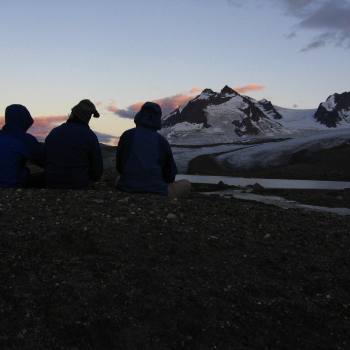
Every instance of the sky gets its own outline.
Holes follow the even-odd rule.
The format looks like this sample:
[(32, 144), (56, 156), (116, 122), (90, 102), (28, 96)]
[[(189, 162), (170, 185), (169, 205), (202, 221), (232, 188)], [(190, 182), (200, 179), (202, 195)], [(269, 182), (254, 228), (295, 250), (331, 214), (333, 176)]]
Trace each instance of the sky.
[(132, 117), (142, 103), (149, 100), (158, 101), (166, 112), (193, 97), (206, 87), (217, 91), (228, 85), (254, 98), (267, 98), (277, 105), (286, 107), (315, 108), (331, 94), (350, 91), (350, 0), (98, 0), (0, 0), (0, 76), (1, 80), (0, 115), (4, 114), (6, 106), (16, 102), (26, 105), (38, 122), (38, 126), (53, 126), (65, 119), (73, 106), (82, 99), (89, 97), (96, 105), (102, 116), (91, 123), (93, 129), (104, 134), (120, 135), (124, 130), (133, 126)]

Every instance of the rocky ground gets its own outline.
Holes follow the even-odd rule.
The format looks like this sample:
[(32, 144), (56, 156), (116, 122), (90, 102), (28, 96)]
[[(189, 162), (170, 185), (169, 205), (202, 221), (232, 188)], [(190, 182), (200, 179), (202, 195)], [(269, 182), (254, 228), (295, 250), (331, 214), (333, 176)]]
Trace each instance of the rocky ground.
[(277, 208), (253, 203), (192, 194), (188, 199), (169, 200), (155, 196), (129, 195), (112, 190), (106, 182), (93, 191), (0, 190), (0, 279), (0, 349), (7, 349), (229, 349), (350, 349), (350, 249), (349, 218)]

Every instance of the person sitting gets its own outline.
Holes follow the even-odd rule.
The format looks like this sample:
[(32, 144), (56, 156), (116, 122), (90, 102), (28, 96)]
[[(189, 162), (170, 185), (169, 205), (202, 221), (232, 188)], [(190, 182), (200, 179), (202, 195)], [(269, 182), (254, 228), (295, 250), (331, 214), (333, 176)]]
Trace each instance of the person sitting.
[(45, 141), (46, 149), (46, 183), (48, 188), (79, 189), (89, 188), (92, 184), (101, 178), (103, 171), (103, 163), (100, 146), (96, 134), (89, 128), (89, 122), (92, 116), (98, 118), (99, 114), (96, 109), (95, 105), (89, 100), (83, 100), (73, 107), (67, 122), (55, 128), (50, 132)]
[[(27, 161), (30, 161), (43, 168), (45, 159), (44, 145), (39, 143), (36, 138), (26, 131), (33, 125), (33, 119), (29, 111), (25, 106), (18, 104), (14, 104), (7, 107), (5, 111), (5, 124), (0, 132), (0, 187), (5, 188), (31, 187), (31, 176), (30, 171), (27, 166)], [(41, 176), (42, 180), (42, 185), (44, 185), (43, 176)]]
[(167, 140), (157, 132), (161, 127), (161, 119), (162, 113), (161, 108), (158, 104), (151, 102), (146, 102), (135, 116), (134, 121), (137, 127), (124, 132), (120, 138), (117, 150), (116, 165), (117, 171), (121, 174), (117, 184), (117, 188), (126, 192), (153, 193), (173, 197), (177, 197), (190, 192), (190, 183), (184, 180), (174, 183), (177, 169), (170, 146)]

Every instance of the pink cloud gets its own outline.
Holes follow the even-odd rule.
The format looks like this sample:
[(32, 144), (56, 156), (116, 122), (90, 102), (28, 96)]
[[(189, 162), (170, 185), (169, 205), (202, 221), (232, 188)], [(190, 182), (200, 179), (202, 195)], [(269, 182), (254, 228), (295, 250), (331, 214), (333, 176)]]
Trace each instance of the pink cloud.
[(107, 111), (114, 113), (116, 113), (119, 109), (115, 102), (111, 102), (106, 108)]
[(198, 94), (202, 92), (203, 90), (203, 88), (197, 87), (193, 87), (190, 91), (191, 94)]
[(256, 83), (252, 83), (247, 85), (234, 88), (234, 90), (241, 94), (244, 93), (256, 91), (261, 91), (265, 89), (265, 86)]
[[(34, 122), (28, 132), (38, 138), (39, 141), (43, 141), (52, 129), (57, 126), (65, 122), (68, 117), (63, 115), (58, 115), (56, 116), (42, 116), (34, 117)], [(110, 145), (115, 146), (118, 144), (119, 137), (111, 135), (98, 132), (95, 132), (100, 142)], [(0, 130), (4, 124), (4, 117), (0, 115)]]
[(136, 113), (137, 112), (139, 111), (144, 103), (145, 102), (137, 102), (128, 107), (132, 110), (132, 111)]
[(194, 93), (189, 92), (191, 93), (187, 94), (180, 94), (168, 97), (155, 100), (155, 102), (159, 104), (162, 108), (164, 112), (170, 112), (177, 108), (178, 108), (183, 105), (190, 101), (194, 97)]
[(44, 139), (49, 133), (53, 128), (61, 124), (67, 120), (67, 116), (65, 115), (57, 115), (55, 116), (39, 116), (34, 118), (34, 122), (32, 126), (29, 131), (29, 132), (40, 139)]
[[(152, 101), (157, 103), (161, 106), (164, 115), (167, 114), (185, 104), (195, 97), (194, 96), (200, 93), (202, 89), (198, 87), (192, 87), (189, 91), (171, 96), (157, 99)], [(133, 118), (135, 114), (140, 110), (145, 101), (135, 103), (131, 105), (125, 109), (118, 109), (114, 103), (107, 106), (107, 110), (112, 112), (122, 117), (129, 118)]]
[[(178, 94), (167, 97), (157, 99), (152, 101), (158, 103), (161, 107), (164, 115), (165, 115), (180, 107), (184, 105), (194, 98), (197, 95), (201, 93), (203, 89), (199, 87), (193, 87), (188, 91)], [(125, 118), (133, 118), (135, 114), (139, 111), (145, 101), (137, 102), (131, 105), (124, 109), (118, 108), (118, 106), (113, 102), (106, 106), (107, 111), (108, 111)], [(261, 91), (266, 88), (262, 84), (252, 83), (247, 85), (234, 88), (238, 93), (244, 93), (256, 91)]]
[[(34, 122), (30, 129), (27, 131), (37, 137), (38, 139), (43, 140), (53, 128), (67, 120), (67, 116), (61, 115), (56, 115), (52, 116), (42, 116), (34, 117)], [(0, 126), (1, 128), (4, 124), (4, 117), (0, 117)]]

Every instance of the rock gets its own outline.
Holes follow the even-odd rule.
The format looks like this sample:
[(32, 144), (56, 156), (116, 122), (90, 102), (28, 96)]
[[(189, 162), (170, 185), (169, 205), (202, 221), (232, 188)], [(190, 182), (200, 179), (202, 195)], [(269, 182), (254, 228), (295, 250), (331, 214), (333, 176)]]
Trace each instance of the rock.
[(166, 218), (168, 220), (176, 220), (177, 218), (177, 216), (175, 214), (171, 213), (169, 213)]
[(91, 200), (95, 203), (99, 204), (103, 204), (104, 202), (104, 200), (95, 199)]
[(217, 187), (219, 190), (225, 189), (227, 187), (223, 181), (219, 181), (221, 182), (218, 182)]
[(265, 188), (259, 184), (257, 183), (256, 183), (252, 186), (251, 187), (253, 191), (253, 192), (257, 193), (261, 193), (265, 191)]

